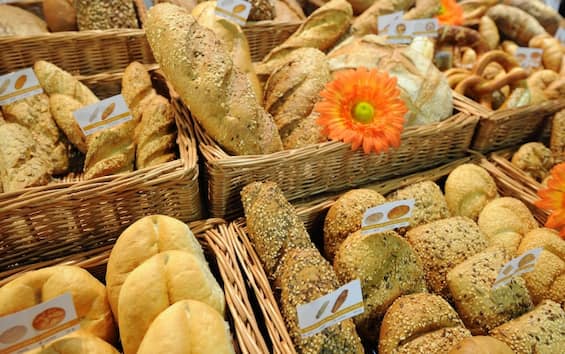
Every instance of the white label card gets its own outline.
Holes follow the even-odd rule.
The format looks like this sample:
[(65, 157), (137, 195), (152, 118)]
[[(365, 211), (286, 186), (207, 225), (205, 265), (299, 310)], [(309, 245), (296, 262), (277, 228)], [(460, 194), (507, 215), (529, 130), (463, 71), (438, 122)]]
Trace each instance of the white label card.
[(367, 235), (392, 230), (401, 227), (409, 226), (415, 203), (415, 199), (409, 199), (390, 202), (368, 209), (363, 215), (361, 232), (363, 235)]
[(378, 34), (381, 35), (386, 35), (388, 34), (391, 27), (392, 26), (396, 23), (403, 20), (402, 19), (404, 12), (402, 11), (398, 12), (392, 13), (391, 14), (383, 15), (378, 17)]
[(540, 48), (518, 47), (515, 52), (515, 56), (520, 65), (524, 68), (536, 68), (541, 66), (543, 50)]
[(437, 18), (432, 18), (430, 19), (404, 20), (400, 20), (393, 22), (388, 26), (387, 37), (389, 43), (398, 44), (410, 44), (414, 38), (418, 36), (427, 37), (437, 37), (437, 32), (439, 25)]
[(144, 0), (144, 3), (147, 9), (150, 9), (154, 4), (154, 0)]
[(13, 314), (8, 315), (0, 318), (0, 353), (23, 353), (40, 346), (45, 345), (54, 340), (77, 330), (80, 328), (80, 321), (77, 316), (72, 297), (70, 293), (67, 293), (48, 301)]
[(565, 28), (559, 28), (556, 33), (555, 36), (564, 46), (565, 44)]
[(224, 18), (233, 22), (239, 25), (245, 25), (246, 22), (252, 7), (251, 3), (243, 0), (218, 0), (216, 5), (215, 12), (217, 16)]
[(493, 290), (498, 288), (509, 283), (513, 277), (526, 273), (533, 271), (541, 253), (543, 249), (542, 247), (533, 249), (513, 259), (504, 265), (501, 269), (493, 285)]
[(84, 107), (73, 112), (73, 115), (86, 136), (90, 135), (102, 130), (108, 129), (131, 120), (132, 117), (128, 107), (122, 95), (117, 95), (91, 105)]
[(42, 93), (43, 90), (32, 68), (28, 68), (0, 76), (0, 105), (6, 105), (22, 99)]
[(316, 334), (344, 320), (355, 316), (364, 312), (362, 292), (360, 280), (356, 279), (334, 291), (315, 300), (309, 303), (297, 306), (298, 323), (302, 337), (305, 338)]

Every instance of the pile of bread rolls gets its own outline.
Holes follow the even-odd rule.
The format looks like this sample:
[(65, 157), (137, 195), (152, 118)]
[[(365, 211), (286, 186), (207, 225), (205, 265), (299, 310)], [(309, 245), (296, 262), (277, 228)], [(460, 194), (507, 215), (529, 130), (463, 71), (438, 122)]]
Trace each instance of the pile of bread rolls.
[(32, 67), (44, 92), (1, 107), (0, 124), (0, 191), (9, 192), (16, 191), (29, 187), (45, 185), (52, 181), (54, 177), (82, 174), (84, 180), (133, 170), (134, 166), (139, 169), (174, 160), (176, 156), (176, 126), (173, 108), (167, 99), (157, 94), (153, 88), (150, 76), (142, 64), (135, 62), (126, 67), (122, 80), (122, 94), (132, 114), (132, 121), (85, 136), (73, 115), (73, 111), (98, 102), (98, 97), (87, 87), (63, 70), (48, 62), (39, 61)]
[[(275, 184), (268, 182), (250, 184), (242, 190), (242, 200), (247, 221), (247, 230), (280, 302), (281, 310), (295, 345), (300, 353), (322, 352), (329, 348), (347, 348), (347, 352), (362, 352), (377, 349), (379, 353), (468, 353), (478, 351), (504, 353), (556, 353), (563, 349), (565, 321), (565, 242), (556, 231), (540, 227), (525, 204), (514, 198), (499, 196), (495, 182), (487, 171), (475, 164), (464, 164), (454, 169), (445, 180), (444, 189), (432, 181), (419, 182), (384, 196), (371, 189), (356, 189), (343, 194), (328, 211), (324, 222), (323, 244), (316, 247), (305, 230), (296, 213)], [(361, 280), (365, 312), (309, 338), (302, 338), (298, 329), (296, 306), (310, 302), (355, 279)], [(361, 223), (366, 210), (386, 202), (414, 198), (415, 207), (408, 227), (369, 235), (361, 235)], [(493, 285), (503, 266), (512, 259), (538, 247), (544, 247), (533, 271), (512, 278), (510, 282), (495, 289)]]
[[(80, 323), (80, 330), (44, 346), (33, 352), (66, 354), (87, 353), (118, 353), (117, 348), (121, 348), (123, 353), (235, 353), (228, 324), (225, 320), (225, 300), (223, 291), (211, 272), (200, 244), (187, 225), (174, 218), (161, 215), (153, 215), (142, 218), (131, 225), (121, 234), (112, 250), (108, 261), (105, 286), (84, 269), (74, 266), (55, 266), (25, 273), (0, 288), (0, 316), (20, 311), (66, 293), (71, 293)], [(0, 341), (17, 340), (10, 332), (0, 334)]]

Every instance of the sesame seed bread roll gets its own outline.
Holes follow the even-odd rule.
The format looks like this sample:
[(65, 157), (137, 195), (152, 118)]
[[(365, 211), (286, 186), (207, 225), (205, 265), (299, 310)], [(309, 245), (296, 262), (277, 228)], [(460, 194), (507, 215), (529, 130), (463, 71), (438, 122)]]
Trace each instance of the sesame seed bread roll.
[(408, 241), (422, 262), (427, 282), (434, 293), (441, 295), (449, 299), (450, 295), (446, 279), (447, 273), (457, 265), (463, 262), (470, 257), (486, 249), (488, 245), (487, 241), (480, 231), (476, 223), (467, 217), (453, 217), (448, 219), (440, 220), (424, 225), (419, 226), (408, 231), (407, 236)]
[(292, 249), (285, 254), (281, 263), (280, 277), (279, 282), (281, 286), (280, 299), (281, 311), (292, 339), (298, 352), (307, 354), (322, 353), (364, 353), (361, 341), (356, 332), (353, 320), (348, 319), (328, 328), (317, 334), (303, 339), (299, 330), (296, 306), (308, 303), (339, 288), (340, 284), (331, 266), (320, 254), (316, 249), (310, 249)]
[(560, 305), (550, 300), (546, 300), (539, 305), (533, 310), (492, 330), (490, 335), (504, 342), (512, 349), (515, 354), (545, 353), (552, 354), (562, 353), (565, 346), (565, 312)]
[(481, 167), (473, 164), (463, 164), (454, 169), (449, 175), (445, 184), (445, 197), (450, 211), (453, 216), (465, 216), (477, 221), (480, 212), (487, 203), (498, 196), (496, 185), (489, 173)]
[(459, 342), (456, 347), (449, 351), (449, 354), (513, 354), (513, 352), (508, 345), (501, 341), (493, 337), (487, 336), (476, 336), (472, 337), (468, 337)]
[(512, 257), (508, 252), (501, 248), (490, 248), (468, 259), (451, 270), (447, 276), (447, 282), (458, 312), (466, 326), (473, 335), (483, 335), (503, 323), (517, 317), (530, 310), (533, 306), (532, 302), (523, 279), (518, 276), (511, 279), (510, 283), (493, 290), (492, 287), (500, 270)]
[(533, 271), (522, 275), (525, 281), (531, 297), (535, 304), (539, 303), (545, 299), (552, 300), (564, 306), (565, 304), (565, 242), (555, 230), (544, 228), (538, 228), (527, 233), (524, 237), (518, 249), (518, 254), (522, 254), (528, 251), (539, 247), (543, 247), (543, 249)]
[(391, 305), (384, 317), (380, 331), (379, 354), (406, 353), (446, 353), (464, 338), (471, 336), (470, 332), (465, 328), (456, 311), (450, 306), (448, 302), (439, 296), (425, 293), (419, 293), (400, 297)]
[(356, 279), (360, 279), (363, 291), (365, 312), (354, 318), (358, 331), (363, 338), (375, 343), (378, 338), (380, 324), (387, 309), (395, 300), (402, 295), (427, 291), (422, 265), (407, 241), (393, 231), (363, 236), (359, 230), (344, 240), (337, 252), (334, 261), (334, 268), (339, 279), (343, 284)]
[(76, 79), (69, 73), (51, 63), (40, 60), (34, 63), (33, 69), (41, 86), (49, 96), (56, 94), (60, 94), (68, 96), (78, 101), (83, 105), (88, 105), (99, 102), (99, 100), (93, 92), (87, 87)]
[(386, 202), (385, 198), (377, 192), (369, 189), (354, 189), (346, 193), (339, 197), (329, 210), (324, 221), (324, 256), (331, 262), (342, 242), (351, 234), (361, 229), (361, 225), (364, 214), (367, 209), (377, 206)]
[(247, 230), (269, 279), (275, 281), (277, 272), (281, 259), (288, 250), (294, 248), (314, 248), (304, 225), (298, 217), (294, 208), (286, 199), (277, 184), (273, 182), (254, 182), (243, 188), (241, 193), (242, 201), (247, 222)]

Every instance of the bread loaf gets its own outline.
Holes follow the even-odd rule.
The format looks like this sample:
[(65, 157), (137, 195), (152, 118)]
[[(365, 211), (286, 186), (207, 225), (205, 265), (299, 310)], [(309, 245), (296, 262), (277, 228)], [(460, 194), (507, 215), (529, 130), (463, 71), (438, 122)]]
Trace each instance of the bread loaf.
[(480, 212), (487, 203), (498, 196), (496, 185), (489, 173), (483, 168), (473, 164), (463, 164), (454, 169), (449, 175), (445, 184), (445, 195), (448, 207), (453, 216), (465, 216), (477, 221)]
[(76, 12), (73, 5), (73, 0), (44, 0), (42, 3), (43, 13), (49, 28), (52, 32), (67, 31), (76, 31), (77, 29)]
[(320, 114), (313, 110), (309, 116), (298, 122), (296, 127), (286, 136), (282, 138), (284, 149), (296, 149), (319, 143), (327, 142), (328, 138), (322, 133), (322, 126), (316, 124)]
[(298, 217), (293, 207), (286, 199), (276, 183), (270, 182), (254, 182), (244, 187), (241, 192), (242, 201), (247, 223), (248, 232), (268, 277), (272, 281), (276, 279), (281, 259), (288, 250), (295, 248), (315, 248), (302, 222)]
[(359, 338), (355, 330), (355, 326), (352, 320), (348, 319), (325, 329), (320, 333), (303, 339), (299, 328), (296, 307), (310, 302), (339, 288), (340, 284), (330, 265), (315, 248), (307, 249), (290, 249), (283, 258), (280, 273), (279, 283), (281, 284), (280, 303), (281, 312), (298, 353), (345, 353), (360, 354), (364, 352)]
[(38, 150), (36, 142), (34, 141), (32, 133), (26, 128), (18, 124), (12, 123), (0, 124), (0, 178), (4, 192), (10, 192), (19, 190), (29, 187), (39, 186), (47, 184), (51, 179), (53, 167), (48, 157)]
[(541, 143), (537, 142), (523, 144), (513, 156), (511, 161), (513, 165), (524, 172), (532, 178), (540, 182), (548, 176), (550, 170), (553, 165), (552, 151)]
[(107, 354), (119, 354), (119, 351), (103, 340), (83, 330), (79, 330), (47, 344), (37, 349), (25, 353), (28, 354), (77, 354), (84, 353)]
[(17, 101), (3, 107), (6, 121), (19, 124), (29, 129), (36, 143), (37, 149), (49, 159), (53, 167), (53, 173), (58, 176), (67, 173), (69, 168), (68, 148), (67, 143), (58, 128), (51, 114), (49, 104), (49, 97), (44, 94), (40, 94)]
[(360, 279), (363, 291), (364, 313), (353, 318), (361, 337), (373, 343), (377, 343), (381, 321), (387, 309), (398, 297), (403, 295), (427, 291), (424, 273), (420, 260), (407, 242), (393, 231), (378, 234), (362, 235), (361, 231), (357, 231), (346, 238), (336, 252), (333, 264), (336, 273), (341, 283), (346, 283), (356, 279)]
[(363, 217), (367, 209), (377, 206), (386, 202), (385, 198), (377, 192), (369, 189), (354, 189), (342, 195), (338, 199), (329, 210), (324, 221), (324, 253), (327, 259), (332, 261), (338, 249), (343, 241), (351, 234), (361, 229)]
[(140, 344), (151, 323), (156, 317), (168, 307), (178, 301), (189, 299), (201, 301), (211, 306), (223, 317), (225, 305), (224, 293), (210, 271), (206, 262), (189, 253), (177, 250), (170, 250), (158, 254), (150, 258), (132, 271), (127, 277), (119, 293), (118, 312), (121, 342), (123, 346), (125, 354), (137, 353)]
[(395, 300), (389, 308), (384, 317), (380, 331), (379, 354), (406, 353), (446, 353), (464, 338), (470, 337), (470, 333), (464, 326), (456, 311), (441, 296), (423, 293), (402, 296)]
[(153, 2), (156, 3), (170, 3), (180, 7), (184, 8), (189, 11), (190, 11), (195, 7), (196, 7), (199, 1), (195, 0), (157, 0)]
[(73, 115), (73, 111), (82, 108), (83, 104), (71, 97), (63, 94), (52, 94), (49, 98), (49, 104), (51, 113), (59, 128), (63, 131), (67, 138), (80, 152), (85, 153), (87, 152), (88, 148), (86, 137)]
[(133, 118), (137, 124), (141, 119), (143, 113), (157, 94), (153, 87), (150, 75), (144, 65), (138, 62), (134, 61), (127, 66), (122, 77), (122, 88), (121, 93), (130, 110)]
[(46, 23), (38, 17), (33, 14), (32, 13), (15, 6), (5, 5), (0, 5), (0, 36), (20, 36), (41, 34), (48, 32)]
[(147, 331), (139, 348), (138, 354), (147, 354), (164, 353), (173, 354), (196, 353), (230, 354), (235, 353), (229, 331), (229, 327), (220, 314), (211, 307), (202, 302), (191, 300), (184, 300), (173, 304), (156, 317)]
[(76, 11), (78, 27), (80, 31), (89, 30), (105, 30), (117, 28), (139, 28), (133, 0), (74, 0), (74, 4)]
[(158, 4), (150, 9), (145, 25), (146, 34), (154, 55), (169, 81), (207, 133), (213, 138), (229, 153), (239, 155), (272, 153), (281, 150), (282, 144), (272, 118), (258, 103), (250, 82), (246, 75), (235, 66), (221, 41), (217, 39), (212, 31), (199, 25), (187, 11), (170, 4)]
[(533, 306), (523, 279), (518, 276), (512, 278), (510, 282), (495, 289), (491, 289), (502, 266), (511, 259), (512, 255), (501, 248), (490, 248), (469, 258), (464, 262), (458, 265), (447, 274), (447, 282), (458, 312), (466, 326), (473, 335), (483, 335), (503, 323), (517, 317), (530, 310)]
[(292, 22), (301, 21), (305, 19), (306, 17), (300, 4), (295, 0), (274, 0), (274, 4), (276, 17), (274, 18), (275, 22)]
[(550, 300), (546, 300), (529, 312), (492, 330), (491, 335), (507, 344), (515, 354), (544, 353), (562, 353), (565, 342), (565, 312), (560, 305)]
[(115, 318), (119, 321), (118, 310), (119, 293), (124, 282), (129, 274), (146, 260), (159, 253), (170, 250), (180, 250), (194, 255), (205, 263), (204, 255), (200, 245), (188, 226), (182, 222), (174, 218), (162, 215), (151, 215), (137, 220), (122, 232), (111, 251), (108, 261), (106, 279), (108, 298)]
[(27, 272), (0, 288), (0, 317), (23, 310), (67, 293), (71, 294), (80, 323), (81, 330), (88, 332), (110, 343), (114, 343), (116, 334), (111, 312), (108, 304), (105, 286), (84, 269), (74, 266), (55, 266)]
[(77, 80), (70, 74), (55, 65), (45, 61), (40, 60), (35, 63), (33, 68), (40, 84), (47, 94), (50, 96), (54, 94), (61, 94), (69, 96), (80, 102), (83, 105), (89, 105), (98, 102), (99, 100), (93, 92)]
[(446, 279), (448, 272), (456, 266), (472, 256), (486, 249), (488, 245), (487, 239), (481, 233), (477, 224), (470, 219), (465, 217), (453, 217), (447, 219), (435, 221), (409, 230), (406, 235), (409, 242), (421, 261), (425, 272), (427, 282), (434, 293), (441, 295), (447, 299), (451, 299)]
[(475, 336), (473, 337), (468, 337), (459, 342), (448, 354), (513, 354), (513, 351), (503, 342), (493, 337), (487, 336)]

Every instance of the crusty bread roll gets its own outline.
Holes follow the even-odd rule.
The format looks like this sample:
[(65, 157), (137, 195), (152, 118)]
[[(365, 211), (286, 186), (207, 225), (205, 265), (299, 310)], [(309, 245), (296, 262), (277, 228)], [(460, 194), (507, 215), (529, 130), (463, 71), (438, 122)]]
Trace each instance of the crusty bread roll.
[(468, 218), (464, 217), (453, 217), (448, 219), (438, 220), (409, 230), (406, 235), (409, 242), (421, 261), (425, 272), (427, 282), (433, 292), (450, 299), (450, 295), (446, 279), (448, 272), (456, 266), (472, 256), (486, 249), (488, 245), (487, 239), (483, 236), (475, 222)]
[(85, 153), (88, 151), (87, 141), (86, 137), (72, 113), (74, 111), (83, 107), (82, 103), (70, 96), (55, 93), (49, 96), (49, 104), (52, 115), (59, 128), (62, 130), (68, 139), (80, 152)]
[(351, 234), (361, 229), (361, 225), (364, 214), (367, 209), (377, 206), (386, 202), (386, 199), (376, 191), (368, 189), (355, 189), (345, 193), (332, 205), (327, 214), (324, 221), (324, 253), (326, 258), (331, 262), (335, 254), (343, 241)]
[(471, 257), (451, 270), (447, 276), (447, 282), (457, 309), (467, 328), (475, 335), (483, 335), (503, 323), (517, 317), (530, 310), (533, 305), (524, 281), (520, 276), (514, 277), (509, 283), (494, 290), (492, 288), (497, 276), (504, 264), (512, 259), (512, 255), (502, 248), (491, 248)]
[(338, 278), (343, 284), (356, 279), (360, 279), (363, 291), (364, 305), (364, 312), (353, 319), (362, 338), (375, 343), (378, 338), (381, 321), (387, 309), (395, 299), (402, 295), (427, 291), (424, 273), (420, 260), (407, 242), (393, 231), (370, 235), (362, 235), (361, 231), (357, 231), (346, 238), (336, 252), (333, 265)]
[(239, 155), (271, 153), (282, 149), (282, 143), (272, 118), (258, 103), (248, 77), (234, 65), (225, 47), (212, 31), (198, 24), (186, 10), (170, 4), (163, 3), (153, 6), (148, 13), (145, 25), (146, 34), (154, 55), (169, 81), (207, 133), (219, 143), (228, 153)]
[(546, 300), (540, 304), (533, 310), (492, 330), (490, 335), (504, 342), (512, 349), (515, 354), (544, 353), (562, 353), (565, 343), (565, 312), (560, 305), (550, 300)]
[(350, 319), (344, 320), (333, 326), (326, 328), (320, 333), (303, 339), (299, 330), (296, 307), (310, 302), (335, 290), (340, 287), (340, 283), (330, 265), (315, 248), (309, 249), (290, 249), (282, 259), (279, 281), (281, 285), (280, 302), (280, 308), (291, 337), (298, 352), (303, 353), (346, 353), (359, 354), (364, 353), (361, 341), (356, 332), (354, 322)]
[(517, 254), (522, 254), (528, 251), (540, 247), (544, 247), (533, 271), (522, 275), (525, 281), (530, 295), (534, 303), (537, 304), (546, 299), (552, 300), (564, 306), (565, 304), (565, 242), (555, 230), (544, 228), (537, 228), (527, 233), (523, 238), (518, 249)]
[(511, 162), (513, 165), (524, 172), (532, 178), (540, 182), (549, 175), (549, 172), (554, 163), (551, 150), (541, 143), (537, 142), (533, 142), (522, 145), (512, 156)]
[(455, 168), (449, 175), (445, 183), (445, 195), (448, 206), (453, 216), (465, 216), (477, 221), (480, 212), (487, 203), (498, 196), (496, 185), (493, 179), (487, 171), (481, 167), (474, 164), (464, 164)]
[(533, 229), (538, 227), (537, 222), (525, 204), (519, 200), (511, 197), (502, 197), (489, 202), (483, 209), (480, 214), (478, 220), (478, 224), (481, 231), (486, 237), (490, 245), (499, 245), (504, 247), (511, 252), (515, 252), (519, 244), (521, 237)]
[(25, 353), (28, 354), (85, 354), (89, 353), (98, 354), (119, 354), (119, 351), (105, 341), (83, 330), (79, 330), (47, 344), (41, 347)]
[(73, 5), (73, 0), (43, 0), (42, 5), (43, 13), (48, 26), (52, 32), (69, 31), (75, 31), (79, 28), (77, 27), (76, 12)]
[(157, 94), (152, 84), (151, 77), (144, 65), (139, 62), (135, 61), (128, 65), (124, 71), (121, 82), (122, 86), (121, 93), (130, 110), (133, 119), (137, 122), (139, 122), (143, 113), (149, 104), (153, 101)]
[(513, 352), (508, 345), (501, 341), (493, 337), (487, 336), (475, 336), (471, 337), (467, 337), (460, 342), (448, 353), (450, 354), (513, 354)]
[(90, 333), (110, 343), (114, 343), (116, 335), (113, 319), (108, 303), (105, 286), (84, 269), (74, 266), (55, 266), (27, 272), (0, 288), (0, 316), (17, 312), (67, 293), (71, 294), (80, 323), (81, 329)]
[(139, 28), (133, 0), (74, 0), (74, 4), (76, 12), (78, 27), (81, 31), (88, 30), (104, 30), (118, 28)]
[(565, 162), (565, 108), (555, 114), (552, 120), (552, 125), (550, 141), (550, 148), (552, 152), (554, 161), (555, 163)]
[(272, 182), (254, 182), (244, 187), (241, 192), (242, 203), (247, 222), (248, 232), (268, 277), (272, 280), (276, 279), (281, 259), (288, 250), (294, 248), (315, 248), (311, 241), (303, 223), (298, 217), (294, 208), (286, 199), (277, 184)]
[(329, 139), (323, 134), (322, 127), (323, 126), (316, 124), (320, 114), (313, 110), (309, 116), (300, 121), (294, 129), (286, 136), (282, 138), (284, 149), (295, 149), (319, 143), (325, 142)]
[(55, 65), (45, 61), (40, 60), (35, 63), (33, 68), (36, 75), (41, 86), (49, 96), (56, 94), (61, 94), (69, 96), (80, 102), (83, 105), (89, 105), (98, 102), (99, 100), (91, 90), (77, 80), (69, 73), (63, 70)]
[(198, 257), (186, 252), (175, 250), (170, 250), (158, 254), (152, 257), (133, 270), (126, 279), (119, 293), (118, 312), (121, 342), (123, 346), (125, 354), (136, 353), (143, 338), (151, 323), (165, 309), (176, 302), (187, 299), (200, 301), (212, 306), (223, 318), (225, 306), (225, 301), (223, 292), (210, 270), (207, 263)]
[(182, 300), (172, 305), (162, 312), (151, 324), (139, 348), (138, 354), (146, 354), (165, 353), (172, 354), (203, 353), (228, 354), (235, 353), (232, 342), (229, 327), (220, 314), (207, 304), (192, 300)]
[(296, 0), (274, 0), (275, 12), (276, 16), (274, 21), (279, 22), (292, 22), (301, 21), (305, 19), (306, 17), (301, 6)]
[(119, 321), (118, 310), (119, 293), (126, 278), (132, 271), (146, 260), (159, 253), (170, 250), (180, 250), (194, 255), (204, 262), (205, 260), (202, 248), (190, 229), (186, 224), (174, 218), (162, 215), (151, 215), (138, 220), (125, 229), (117, 240), (110, 254), (107, 265), (106, 280), (109, 302), (115, 318)]
[(12, 36), (17, 35), (21, 36), (39, 34), (48, 32), (46, 23), (41, 19), (32, 13), (15, 6), (5, 5), (0, 5), (0, 36)]
[(380, 331), (379, 354), (406, 353), (445, 353), (457, 344), (463, 338), (470, 337), (470, 333), (464, 326), (456, 311), (450, 306), (448, 302), (439, 296), (425, 293), (419, 293), (399, 297), (389, 308), (384, 317)]

